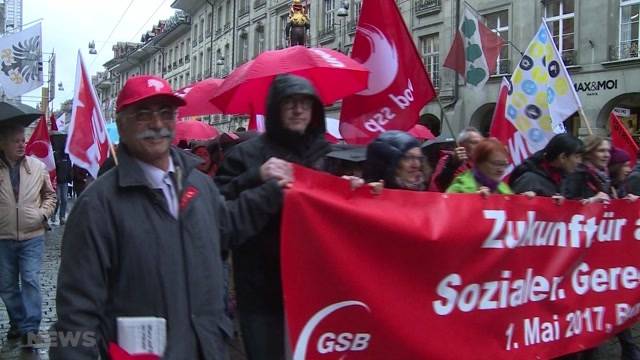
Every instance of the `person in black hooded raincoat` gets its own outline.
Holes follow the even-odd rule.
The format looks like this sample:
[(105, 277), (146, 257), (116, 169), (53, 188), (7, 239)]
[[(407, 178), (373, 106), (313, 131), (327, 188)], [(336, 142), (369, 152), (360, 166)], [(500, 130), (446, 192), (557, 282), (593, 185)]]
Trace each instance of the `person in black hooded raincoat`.
[(426, 191), (428, 184), (425, 180), (429, 178), (426, 173), (427, 164), (420, 148), (420, 143), (412, 136), (406, 132), (398, 131), (388, 131), (378, 136), (367, 148), (367, 154), (363, 170), (363, 177), (365, 182), (369, 183), (383, 181), (386, 188), (413, 190), (416, 191)]
[[(237, 198), (241, 192), (259, 185), (271, 178), (282, 181), (292, 176), (290, 162), (319, 170), (323, 169), (325, 155), (332, 150), (324, 138), (325, 129), (324, 108), (312, 84), (300, 77), (289, 74), (276, 76), (268, 93), (265, 134), (235, 146), (226, 156), (215, 180), (221, 191), (228, 200)], [(233, 250), (234, 274), (240, 323), (248, 359), (261, 359), (276, 360), (285, 358), (285, 331), (282, 288), (280, 269), (280, 212), (270, 222), (256, 238)], [(266, 169), (271, 169), (271, 176), (259, 170), (264, 163)]]

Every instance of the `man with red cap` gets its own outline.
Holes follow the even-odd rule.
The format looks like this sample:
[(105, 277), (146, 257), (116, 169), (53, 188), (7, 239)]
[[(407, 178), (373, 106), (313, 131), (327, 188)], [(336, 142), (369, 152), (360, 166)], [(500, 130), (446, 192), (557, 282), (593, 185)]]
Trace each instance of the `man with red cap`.
[[(62, 258), (58, 281), (57, 306), (58, 321), (54, 328), (59, 340), (51, 347), (51, 359), (108, 359), (108, 348), (118, 342), (118, 324), (135, 317), (163, 318), (166, 325), (166, 346), (162, 352), (162, 359), (226, 359), (226, 337), (231, 333), (231, 324), (224, 314), (221, 251), (254, 235), (281, 206), (283, 181), (272, 180), (243, 194), (237, 200), (225, 202), (210, 177), (198, 171), (199, 158), (170, 146), (174, 132), (177, 107), (186, 104), (183, 99), (174, 95), (165, 79), (149, 76), (137, 76), (128, 80), (117, 98), (116, 118), (120, 139), (117, 155), (118, 165), (97, 179), (78, 199), (69, 218), (63, 239)], [(59, 339), (69, 334), (80, 341), (66, 343)]]

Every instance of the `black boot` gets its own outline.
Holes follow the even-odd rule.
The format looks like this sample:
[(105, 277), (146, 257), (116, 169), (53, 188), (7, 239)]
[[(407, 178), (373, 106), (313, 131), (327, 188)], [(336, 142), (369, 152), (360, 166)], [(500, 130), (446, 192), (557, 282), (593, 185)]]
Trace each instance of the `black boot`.
[(17, 327), (11, 326), (9, 330), (6, 335), (7, 340), (13, 340), (17, 339), (21, 337), (21, 333)]

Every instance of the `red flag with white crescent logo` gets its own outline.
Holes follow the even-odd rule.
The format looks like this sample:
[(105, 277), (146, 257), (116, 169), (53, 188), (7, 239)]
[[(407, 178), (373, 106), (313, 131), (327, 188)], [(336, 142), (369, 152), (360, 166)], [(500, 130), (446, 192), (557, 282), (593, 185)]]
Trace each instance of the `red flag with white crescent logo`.
[(27, 143), (25, 149), (25, 154), (36, 158), (42, 161), (45, 165), (48, 172), (49, 172), (52, 185), (55, 186), (56, 182), (56, 171), (55, 162), (53, 154), (53, 150), (50, 139), (46, 120), (44, 116), (42, 116)]
[(436, 94), (431, 81), (395, 1), (391, 0), (369, 0), (363, 3), (353, 47), (352, 58), (362, 63), (369, 71), (368, 88), (343, 100), (341, 115), (340, 132), (347, 143), (366, 144), (383, 132), (390, 130), (409, 130), (417, 123), (420, 111)]
[(83, 62), (81, 55), (79, 51), (76, 75), (76, 82), (71, 119), (69, 126), (66, 147), (65, 151), (68, 153), (73, 163), (85, 169), (95, 178), (102, 163), (107, 159), (109, 150), (109, 141), (103, 115), (96, 95)]

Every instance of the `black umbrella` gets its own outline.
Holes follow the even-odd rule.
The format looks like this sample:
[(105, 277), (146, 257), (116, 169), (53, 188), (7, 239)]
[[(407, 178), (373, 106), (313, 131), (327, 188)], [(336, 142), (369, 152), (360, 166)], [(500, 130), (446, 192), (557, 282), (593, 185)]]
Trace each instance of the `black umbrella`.
[(355, 163), (360, 163), (366, 161), (366, 146), (358, 146), (350, 145), (344, 146), (334, 145), (333, 148), (334, 150), (330, 152), (326, 155), (327, 157), (344, 161)]
[(451, 137), (441, 135), (433, 139), (426, 141), (422, 144), (421, 143), (421, 148), (425, 149), (433, 145), (450, 146), (455, 146), (455, 139)]
[(441, 151), (452, 151), (456, 147), (456, 143), (455, 139), (444, 134), (442, 134), (434, 139), (426, 141), (421, 146), (423, 154), (426, 156), (430, 165), (435, 168), (441, 156)]
[(38, 118), (42, 116), (42, 113), (31, 107), (20, 103), (9, 103), (0, 101), (0, 126), (10, 125), (15, 124), (20, 125), (25, 127), (29, 125)]

